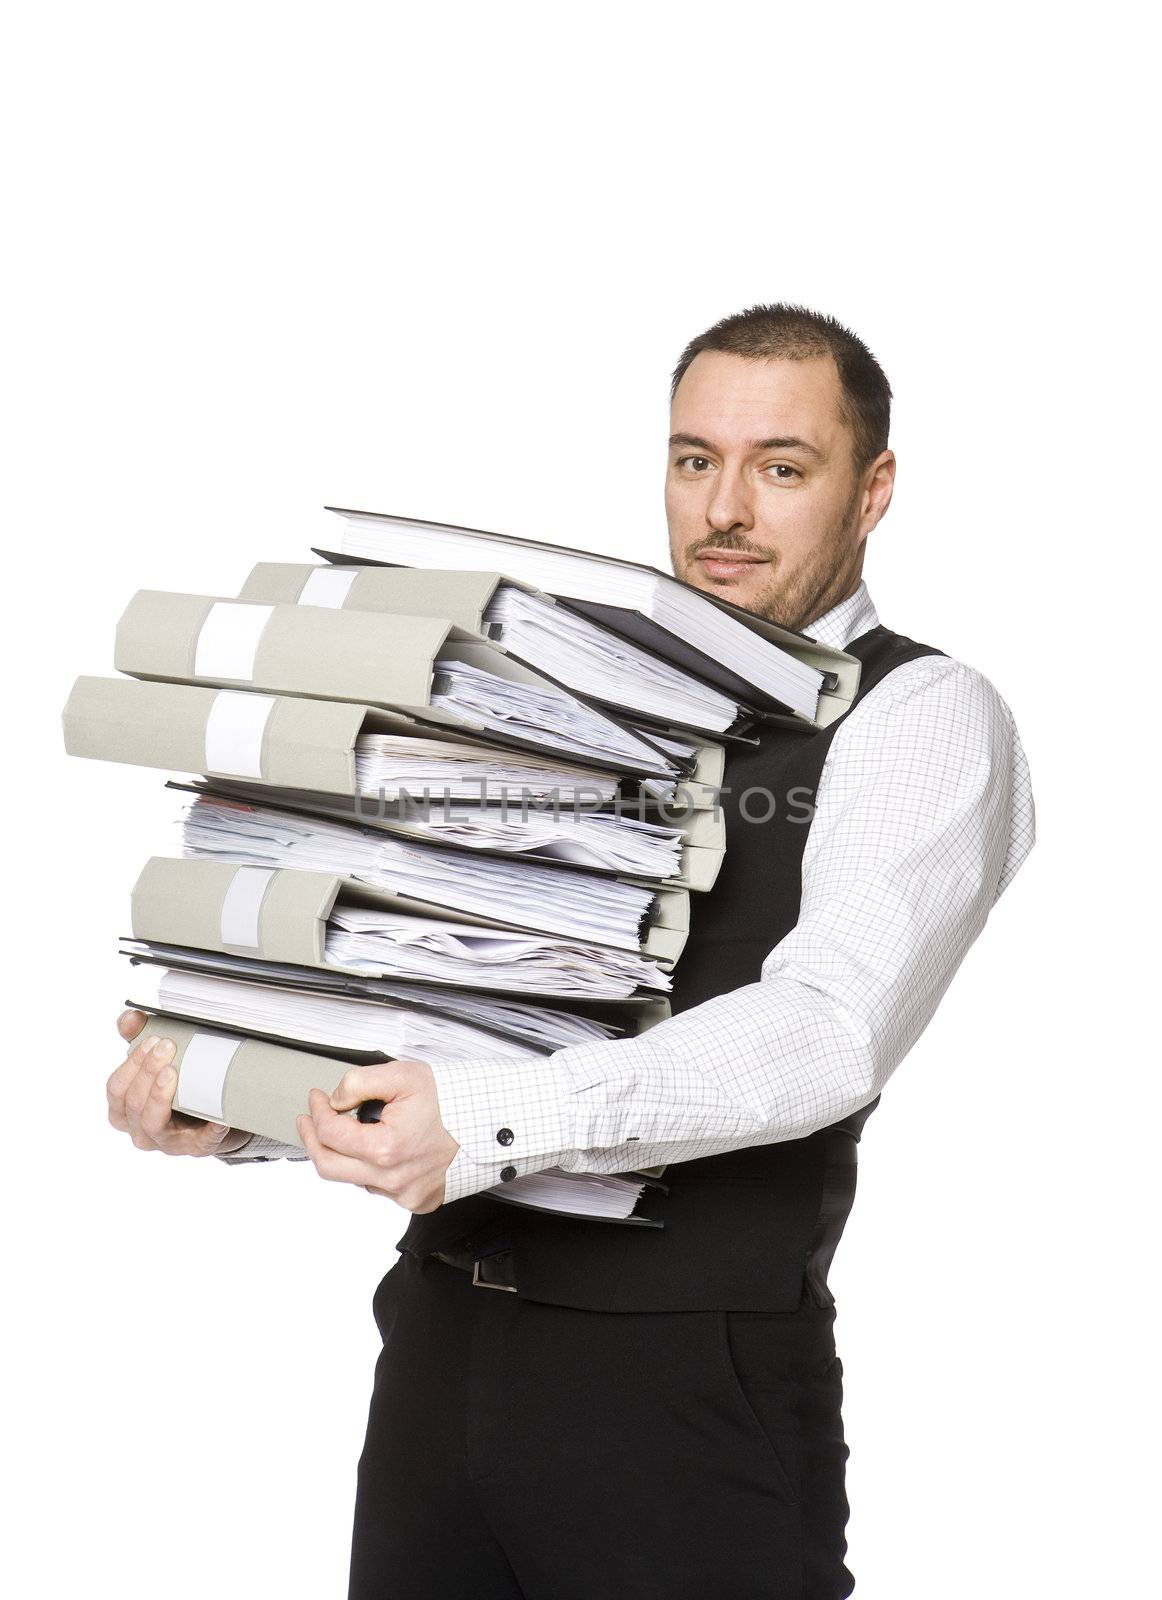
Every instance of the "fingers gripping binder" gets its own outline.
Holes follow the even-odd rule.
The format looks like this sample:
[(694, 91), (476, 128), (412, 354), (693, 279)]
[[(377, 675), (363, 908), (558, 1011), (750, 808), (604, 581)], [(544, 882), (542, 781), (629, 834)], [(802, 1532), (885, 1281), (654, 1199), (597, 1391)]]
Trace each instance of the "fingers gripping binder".
[(232, 1034), (181, 1020), (162, 1012), (150, 1016), (137, 1042), (154, 1037), (169, 1039), (177, 1046), (173, 1065), (178, 1073), (174, 1109), (205, 1120), (214, 1121), (302, 1148), (295, 1118), (307, 1111), (312, 1086), (331, 1095), (348, 1069), (349, 1062), (239, 1034)]

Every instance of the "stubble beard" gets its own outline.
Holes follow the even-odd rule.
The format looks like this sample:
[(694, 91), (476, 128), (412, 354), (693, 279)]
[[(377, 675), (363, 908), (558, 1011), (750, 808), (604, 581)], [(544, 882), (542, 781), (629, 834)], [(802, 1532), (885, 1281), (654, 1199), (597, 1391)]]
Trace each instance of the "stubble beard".
[(857, 585), (861, 565), (863, 545), (853, 540), (860, 490), (858, 484), (844, 509), (822, 543), (815, 548), (809, 560), (797, 569), (780, 575), (777, 558), (768, 585), (758, 596), (741, 603), (748, 610), (768, 621), (796, 631), (802, 631), (852, 592)]

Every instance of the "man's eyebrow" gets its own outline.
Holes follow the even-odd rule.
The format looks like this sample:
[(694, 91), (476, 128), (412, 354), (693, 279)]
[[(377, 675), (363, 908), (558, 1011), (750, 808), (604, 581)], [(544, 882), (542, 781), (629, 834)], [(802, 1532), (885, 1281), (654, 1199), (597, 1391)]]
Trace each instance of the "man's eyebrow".
[[(750, 442), (747, 448), (749, 452), (763, 451), (773, 449), (799, 450), (816, 457), (822, 457), (822, 452), (808, 441), (792, 436), (779, 436)], [(702, 437), (684, 433), (675, 433), (669, 437), (669, 445), (696, 448), (718, 453), (718, 447)]]
[(800, 450), (819, 458), (823, 454), (818, 448), (806, 441), (793, 436), (779, 436), (753, 442), (750, 446), (751, 451), (763, 451), (771, 449), (791, 449)]

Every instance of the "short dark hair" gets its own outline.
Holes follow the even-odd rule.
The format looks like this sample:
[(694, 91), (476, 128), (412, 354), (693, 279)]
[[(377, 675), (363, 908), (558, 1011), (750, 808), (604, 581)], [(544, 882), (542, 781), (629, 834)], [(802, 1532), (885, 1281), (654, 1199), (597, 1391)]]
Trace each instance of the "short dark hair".
[(782, 359), (802, 360), (831, 355), (835, 360), (841, 385), (840, 412), (854, 439), (854, 460), (858, 472), (888, 446), (892, 390), (875, 356), (857, 335), (834, 318), (791, 303), (759, 304), (721, 319), (687, 344), (672, 375), (671, 400), (681, 379), (696, 356), (705, 351), (734, 354), (756, 360)]

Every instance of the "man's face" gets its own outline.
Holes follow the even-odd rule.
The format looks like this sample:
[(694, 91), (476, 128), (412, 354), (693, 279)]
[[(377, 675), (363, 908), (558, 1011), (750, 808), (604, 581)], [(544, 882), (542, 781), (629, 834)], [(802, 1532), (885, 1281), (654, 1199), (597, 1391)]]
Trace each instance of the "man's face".
[(894, 477), (894, 456), (887, 450), (858, 474), (853, 463), (851, 432), (840, 414), (840, 379), (833, 358), (756, 360), (717, 352), (702, 352), (682, 376), (672, 406), (666, 504), (673, 568), (679, 578), (783, 625), (802, 629), (855, 590), (861, 573), (865, 537), (888, 507)]

